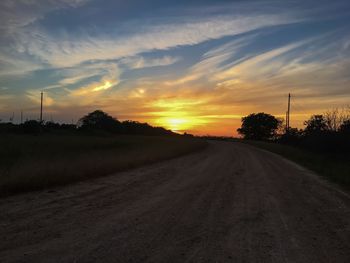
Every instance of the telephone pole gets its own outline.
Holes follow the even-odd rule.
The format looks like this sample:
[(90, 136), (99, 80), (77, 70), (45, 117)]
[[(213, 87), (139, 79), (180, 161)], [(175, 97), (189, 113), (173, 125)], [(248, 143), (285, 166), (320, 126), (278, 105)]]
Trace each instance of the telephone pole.
[(21, 124), (23, 124), (23, 110), (21, 110), (20, 123)]
[(287, 111), (286, 126), (286, 131), (288, 134), (290, 127), (290, 102), (291, 96), (289, 92), (288, 97), (288, 107)]
[(15, 113), (13, 112), (11, 117), (9, 118), (11, 123), (13, 123), (15, 115)]
[(40, 123), (42, 123), (42, 118), (43, 104), (43, 92), (41, 92), (41, 99), (40, 114)]

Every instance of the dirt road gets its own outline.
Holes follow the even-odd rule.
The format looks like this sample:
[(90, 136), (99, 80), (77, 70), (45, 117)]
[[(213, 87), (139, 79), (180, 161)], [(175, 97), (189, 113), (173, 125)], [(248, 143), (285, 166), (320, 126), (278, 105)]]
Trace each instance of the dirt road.
[(350, 262), (350, 196), (327, 184), (309, 172), (278, 156), (243, 144), (227, 142), (210, 142), (209, 147), (201, 152), (149, 166), (49, 191), (31, 193), (0, 199), (0, 262), (192, 262)]

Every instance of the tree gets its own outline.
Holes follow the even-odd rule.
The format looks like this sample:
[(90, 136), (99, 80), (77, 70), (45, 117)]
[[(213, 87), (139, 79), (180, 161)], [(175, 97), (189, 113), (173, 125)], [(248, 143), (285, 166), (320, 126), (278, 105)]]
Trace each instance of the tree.
[(80, 119), (79, 122), (78, 126), (83, 130), (102, 130), (111, 132), (115, 132), (119, 130), (121, 125), (119, 121), (106, 113), (100, 110), (95, 110), (95, 111), (88, 114)]
[(340, 132), (344, 134), (349, 134), (350, 136), (350, 118), (349, 120), (345, 120), (341, 125), (339, 129)]
[(350, 108), (343, 108), (337, 109), (339, 108), (334, 108), (334, 109), (326, 111), (323, 115), (327, 125), (327, 129), (330, 131), (337, 132), (340, 128), (341, 125), (346, 121), (350, 119)]
[(262, 113), (254, 113), (242, 118), (242, 123), (241, 128), (237, 129), (238, 133), (244, 136), (245, 139), (263, 140), (267, 140), (273, 138), (276, 134), (276, 133), (282, 122), (282, 121), (278, 119), (272, 115), (266, 113), (260, 112)]
[(304, 122), (304, 125), (306, 125), (305, 132), (307, 135), (314, 134), (319, 134), (329, 130), (328, 127), (327, 121), (324, 117), (323, 115), (314, 115), (310, 117), (310, 119)]
[(41, 123), (40, 121), (32, 120), (27, 120), (29, 121), (25, 121), (22, 125), (21, 123), (21, 128), (24, 133), (33, 134), (37, 134), (41, 132), (42, 128)]

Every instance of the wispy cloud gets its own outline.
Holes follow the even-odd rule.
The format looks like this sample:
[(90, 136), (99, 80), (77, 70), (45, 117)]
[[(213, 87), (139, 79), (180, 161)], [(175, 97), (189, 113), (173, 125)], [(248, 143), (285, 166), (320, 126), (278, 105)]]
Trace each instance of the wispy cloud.
[(212, 49), (203, 54), (200, 61), (195, 64), (189, 69), (187, 74), (184, 76), (175, 80), (170, 80), (165, 82), (166, 85), (174, 86), (175, 85), (181, 85), (185, 84), (189, 82), (195, 81), (205, 76), (207, 78), (221, 70), (221, 67), (225, 66), (225, 62), (237, 54), (240, 49), (254, 40), (258, 36), (255, 34), (251, 35), (248, 35), (235, 40), (231, 41), (220, 46)]
[(76, 65), (86, 61), (117, 59), (136, 55), (143, 52), (155, 50), (165, 50), (179, 46), (188, 45), (194, 45), (212, 39), (220, 38), (224, 36), (235, 35), (263, 27), (291, 23), (299, 20), (279, 15), (261, 15), (259, 16), (218, 16), (203, 20), (197, 20), (173, 24), (145, 26), (141, 31), (135, 34), (127, 35), (117, 35), (113, 37), (105, 35), (92, 36), (87, 34), (77, 38), (76, 36), (65, 33), (59, 36), (54, 36), (47, 32), (38, 29), (28, 32), (23, 32), (17, 36), (17, 46), (19, 46), (33, 56), (37, 57), (55, 67), (67, 67)]
[(17, 1), (9, 0), (2, 0), (0, 3), (0, 15), (1, 19), (0, 28), (1, 31), (7, 34), (11, 34), (23, 27), (27, 26), (42, 18), (47, 14), (55, 10), (69, 8), (75, 8), (85, 3), (90, 0), (15, 0)]
[(179, 57), (164, 56), (159, 58), (145, 58), (141, 56), (134, 56), (132, 57), (127, 57), (118, 61), (122, 64), (126, 65), (128, 68), (133, 69), (149, 68), (150, 67), (164, 66), (171, 65), (182, 59)]

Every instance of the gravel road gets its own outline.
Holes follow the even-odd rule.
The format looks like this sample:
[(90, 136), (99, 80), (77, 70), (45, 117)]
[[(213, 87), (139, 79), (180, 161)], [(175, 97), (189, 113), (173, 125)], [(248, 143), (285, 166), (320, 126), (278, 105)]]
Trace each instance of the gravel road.
[(284, 262), (350, 262), (350, 196), (304, 169), (274, 154), (244, 144), (229, 142), (210, 142), (208, 147), (203, 151), (167, 161), (117, 174), (47, 191), (34, 192), (0, 199), (0, 262), (84, 262)]

